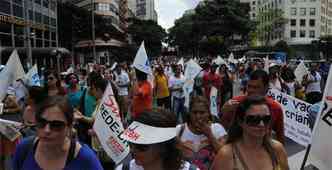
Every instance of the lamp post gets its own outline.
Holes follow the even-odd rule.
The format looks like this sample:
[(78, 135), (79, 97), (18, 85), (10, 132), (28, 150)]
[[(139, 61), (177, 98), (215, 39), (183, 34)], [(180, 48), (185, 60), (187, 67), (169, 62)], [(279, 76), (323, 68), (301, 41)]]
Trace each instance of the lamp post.
[(36, 37), (35, 36), (35, 34), (36, 33), (32, 32), (28, 34), (27, 41), (28, 45), (27, 43), (28, 47), (27, 46), (28, 50), (28, 54), (27, 57), (28, 55), (28, 60), (27, 65), (28, 69), (32, 67), (33, 63), (32, 54), (31, 39), (32, 38)]
[(95, 63), (97, 62), (96, 53), (95, 37), (95, 24), (94, 20), (95, 8), (94, 0), (91, 0), (91, 4), (92, 8), (91, 10), (92, 20), (92, 38), (93, 44), (92, 42), (93, 48), (93, 55), (94, 63)]

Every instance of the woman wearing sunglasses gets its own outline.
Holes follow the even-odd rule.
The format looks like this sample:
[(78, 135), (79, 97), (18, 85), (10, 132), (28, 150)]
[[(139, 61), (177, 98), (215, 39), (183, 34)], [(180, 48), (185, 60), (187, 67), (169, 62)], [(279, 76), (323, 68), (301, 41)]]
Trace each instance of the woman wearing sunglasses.
[(65, 89), (64, 88), (61, 83), (61, 80), (57, 72), (55, 71), (46, 71), (45, 74), (46, 80), (44, 85), (45, 91), (48, 97), (49, 96), (54, 96), (58, 95), (62, 96), (66, 95)]
[(176, 118), (175, 114), (169, 112), (159, 108), (148, 112), (143, 112), (137, 117), (134, 120), (130, 125), (124, 132), (122, 137), (128, 141), (129, 143), (133, 159), (130, 162), (126, 162), (118, 166), (115, 170), (196, 170), (196, 168), (191, 164), (187, 162), (183, 161), (181, 151), (177, 149), (176, 144), (177, 144), (176, 133)]
[(14, 154), (13, 169), (16, 170), (43, 170), (41, 169), (50, 170), (58, 170), (62, 169), (67, 170), (75, 170), (79, 169), (90, 170), (101, 170), (102, 168), (100, 163), (92, 150), (87, 145), (78, 143), (73, 137), (71, 137), (73, 122), (73, 109), (69, 104), (67, 98), (58, 96), (56, 96), (47, 99), (36, 113), (36, 117), (37, 137), (33, 139), (25, 139), (17, 146), (15, 156)]
[(265, 97), (261, 96), (248, 96), (245, 100), (240, 103), (236, 111), (235, 118), (229, 130), (227, 141), (225, 146), (220, 149), (212, 165), (212, 170), (289, 170), (286, 151), (281, 143), (271, 138), (270, 134), (272, 117)]

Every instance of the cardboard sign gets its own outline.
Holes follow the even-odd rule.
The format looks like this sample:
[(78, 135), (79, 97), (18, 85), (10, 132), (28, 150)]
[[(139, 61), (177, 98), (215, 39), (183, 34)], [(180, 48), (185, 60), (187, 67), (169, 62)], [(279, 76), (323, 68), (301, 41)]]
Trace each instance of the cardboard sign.
[(122, 136), (123, 136), (123, 138), (132, 143), (141, 144), (152, 144), (159, 143), (167, 141), (176, 137), (176, 128), (162, 128), (146, 125), (136, 121), (135, 121), (130, 124), (130, 125), (125, 131)]
[(13, 142), (14, 141), (21, 136), (21, 132), (20, 134), (19, 129), (18, 127), (22, 125), (21, 123), (10, 121), (2, 119), (0, 119), (0, 133), (2, 134), (8, 139)]
[(312, 129), (316, 119), (317, 113), (318, 115), (318, 110), (312, 109), (313, 105), (310, 104), (291, 96), (281, 92), (275, 89), (271, 89), (268, 93), (268, 96), (270, 96), (281, 105), (283, 112), (284, 118), (285, 136), (286, 136), (301, 145), (306, 146), (311, 144), (312, 134)]
[(148, 58), (145, 48), (144, 43), (143, 41), (137, 53), (133, 63), (133, 66), (137, 69), (147, 74), (152, 74), (152, 71), (150, 63), (148, 59)]
[(116, 163), (118, 163), (124, 159), (129, 153), (129, 147), (127, 141), (121, 137), (124, 130), (120, 117), (119, 108), (114, 96), (111, 85), (109, 84), (105, 92), (101, 103), (96, 112), (95, 122), (93, 128), (103, 148), (109, 157)]
[(211, 87), (210, 96), (210, 110), (211, 114), (217, 117), (218, 117), (218, 103), (217, 105), (218, 90), (213, 86)]

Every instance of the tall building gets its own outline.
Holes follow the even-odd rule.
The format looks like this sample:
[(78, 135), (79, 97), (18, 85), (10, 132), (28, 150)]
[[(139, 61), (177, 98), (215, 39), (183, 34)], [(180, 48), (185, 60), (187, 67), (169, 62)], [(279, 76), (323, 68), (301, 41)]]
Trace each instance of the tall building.
[[(89, 40), (79, 41), (74, 48), (78, 49), (79, 63), (95, 62), (100, 63), (110, 63), (110, 60), (118, 55), (119, 49), (125, 46), (127, 42), (126, 37), (126, 32), (128, 25), (127, 21), (128, 13), (128, 7), (127, 0), (94, 0), (93, 5), (91, 4), (92, 0), (73, 0), (72, 3), (79, 7), (86, 9), (90, 11), (94, 9), (96, 15), (102, 16), (105, 19), (114, 27), (118, 34), (110, 33), (106, 32), (102, 34), (96, 32), (95, 41)], [(94, 58), (91, 48), (95, 44), (96, 51), (96, 55)], [(119, 36), (120, 33), (124, 36)]]
[(250, 0), (251, 10), (250, 15), (252, 20), (257, 20), (260, 25), (267, 25), (273, 21), (274, 16), (278, 15), (273, 11), (280, 11), (282, 15), (285, 20), (285, 24), (277, 25), (273, 25), (275, 28), (278, 27), (280, 28), (274, 30), (270, 35), (265, 35), (263, 39), (259, 43), (260, 45), (264, 45), (264, 41), (268, 39), (270, 40), (268, 45), (273, 45), (280, 40), (284, 40), (290, 45), (306, 45), (311, 44), (311, 41), (317, 39), (322, 36), (332, 34), (332, 0)]
[(143, 20), (152, 20), (157, 22), (158, 18), (158, 15), (155, 9), (155, 4), (154, 0), (128, 0), (128, 5), (129, 9), (133, 11), (136, 17)]

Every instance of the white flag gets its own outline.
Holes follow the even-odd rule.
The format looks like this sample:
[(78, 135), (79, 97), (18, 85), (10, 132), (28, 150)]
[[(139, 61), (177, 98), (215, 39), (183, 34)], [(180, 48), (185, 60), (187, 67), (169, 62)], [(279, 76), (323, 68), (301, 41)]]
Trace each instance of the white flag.
[(190, 93), (193, 91), (194, 81), (195, 77), (200, 73), (202, 69), (195, 61), (191, 59), (186, 64), (185, 75), (185, 82), (183, 88), (184, 95), (185, 97), (185, 102), (184, 106), (188, 108), (189, 108)]
[(221, 65), (226, 64), (226, 61), (219, 56), (214, 60), (213, 59), (213, 63), (218, 64), (216, 65)]
[(233, 53), (232, 53), (229, 55), (228, 62), (231, 63), (237, 64), (238, 62), (234, 57)]
[(28, 85), (29, 86), (41, 86), (40, 82), (40, 78), (39, 78), (37, 65), (35, 64), (28, 72), (25, 76), (24, 79), (24, 83)]
[(6, 64), (5, 68), (0, 72), (0, 101), (2, 101), (6, 95), (7, 89), (8, 88), (10, 84), (14, 84), (16, 80), (24, 78), (25, 74), (17, 52), (18, 51), (14, 50), (11, 55), (9, 59)]
[(124, 130), (121, 120), (119, 109), (118, 105), (115, 99), (111, 85), (109, 84), (103, 96), (101, 103), (96, 111), (95, 124), (94, 122), (93, 128), (103, 148), (109, 157), (117, 164), (123, 160), (129, 153), (129, 146), (126, 140), (125, 140), (120, 136), (123, 134)]
[(133, 66), (137, 69), (147, 74), (152, 74), (152, 71), (149, 60), (148, 61), (148, 57), (145, 49), (144, 43), (143, 41), (137, 53), (133, 63)]
[(303, 79), (303, 76), (309, 74), (309, 70), (308, 69), (305, 65), (303, 61), (302, 60), (295, 70), (294, 73), (296, 77), (296, 80), (301, 83)]
[(332, 168), (331, 153), (332, 155), (332, 138), (331, 134), (332, 128), (332, 69), (330, 69), (329, 74), (325, 88), (323, 100), (321, 107), (321, 111), (318, 115), (319, 120), (317, 122), (314, 128), (312, 143), (311, 148), (309, 155), (309, 160), (308, 158), (307, 164), (310, 164), (316, 167), (321, 170), (331, 170)]
[(184, 65), (184, 61), (183, 57), (178, 61), (177, 65), (181, 65), (183, 69)]
[(216, 89), (213, 85), (211, 88), (210, 95), (210, 110), (211, 114), (217, 117), (219, 117), (218, 112), (218, 107), (217, 100), (218, 92), (217, 87)]

